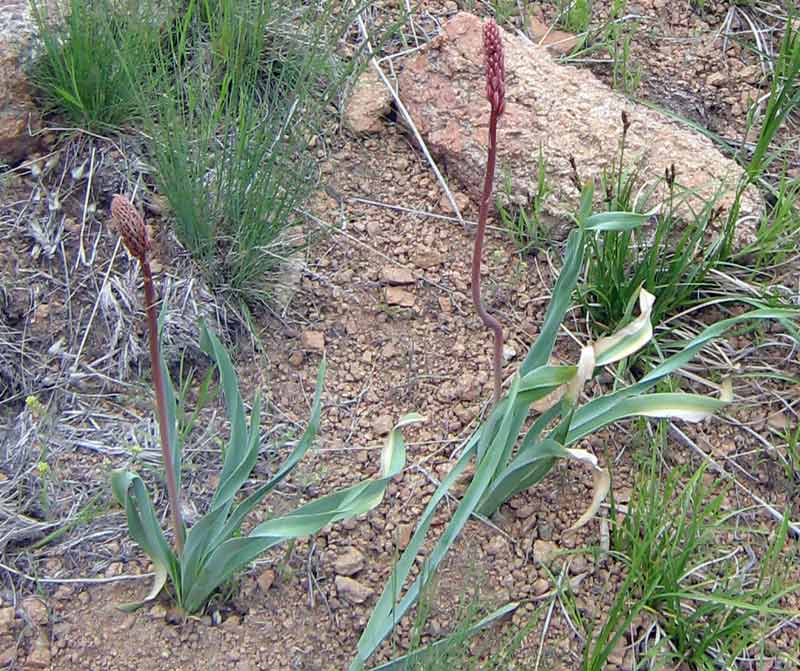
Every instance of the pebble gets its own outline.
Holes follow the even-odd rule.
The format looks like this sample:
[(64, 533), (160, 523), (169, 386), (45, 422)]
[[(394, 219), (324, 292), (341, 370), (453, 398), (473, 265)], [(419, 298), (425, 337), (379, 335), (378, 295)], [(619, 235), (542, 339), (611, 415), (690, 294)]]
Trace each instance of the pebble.
[(257, 583), (259, 588), (261, 592), (265, 593), (271, 588), (275, 581), (276, 575), (275, 571), (272, 569), (266, 569), (260, 573), (257, 579)]
[(405, 307), (409, 308), (415, 306), (415, 295), (397, 287), (387, 287), (385, 294), (386, 301), (388, 305), (393, 306)]
[(535, 564), (545, 564), (550, 562), (555, 554), (559, 551), (558, 545), (554, 542), (542, 540), (536, 540), (533, 547), (534, 561)]
[(27, 616), (30, 621), (37, 626), (42, 626), (47, 624), (49, 619), (47, 607), (43, 601), (36, 597), (31, 596), (24, 599), (21, 605)]
[(334, 561), (334, 571), (339, 575), (346, 576), (350, 576), (354, 575), (363, 569), (365, 562), (364, 556), (357, 548), (350, 546)]
[(381, 270), (380, 276), (382, 281), (387, 284), (394, 286), (407, 285), (414, 284), (415, 280), (412, 272), (408, 269), (395, 266), (384, 266)]
[(323, 352), (325, 348), (325, 337), (323, 332), (317, 331), (312, 331), (303, 331), (301, 335), (301, 344), (305, 349)]
[(371, 597), (373, 593), (373, 589), (352, 578), (344, 576), (337, 576), (335, 579), (335, 585), (339, 596), (352, 603), (361, 604)]

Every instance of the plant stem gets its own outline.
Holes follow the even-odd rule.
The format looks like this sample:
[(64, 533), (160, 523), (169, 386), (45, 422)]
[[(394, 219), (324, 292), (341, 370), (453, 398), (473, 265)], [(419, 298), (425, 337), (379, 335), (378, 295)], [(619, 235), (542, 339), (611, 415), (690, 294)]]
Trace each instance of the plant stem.
[(172, 522), (174, 528), (176, 554), (182, 554), (184, 538), (184, 532), (180, 506), (180, 498), (175, 475), (174, 462), (167, 417), (165, 385), (162, 369), (159, 345), (158, 323), (156, 309), (156, 296), (151, 268), (148, 259), (144, 256), (140, 261), (144, 278), (144, 289), (149, 337), (149, 344), (153, 381), (155, 388), (157, 410), (162, 457), (164, 463)]
[(502, 368), (503, 334), (502, 327), (498, 321), (487, 312), (482, 302), (480, 287), (481, 275), (480, 270), (483, 246), (487, 222), (488, 209), (492, 191), (495, 170), (497, 146), (496, 139), (497, 121), (498, 115), (494, 106), (492, 106), (489, 127), (489, 141), (487, 163), (483, 191), (480, 202), (478, 226), (475, 240), (472, 263), (472, 277), (471, 281), (472, 297), (477, 311), (485, 326), (491, 329), (494, 334), (494, 403), (499, 402), (502, 386)]

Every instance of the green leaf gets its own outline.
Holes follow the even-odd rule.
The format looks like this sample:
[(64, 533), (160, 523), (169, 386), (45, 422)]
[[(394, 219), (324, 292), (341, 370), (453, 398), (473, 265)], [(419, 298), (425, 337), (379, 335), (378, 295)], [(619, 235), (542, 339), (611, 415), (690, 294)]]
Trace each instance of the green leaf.
[[(390, 480), (402, 471), (405, 466), (405, 445), (399, 428), (395, 427), (388, 438), (382, 459), (382, 477), (374, 480), (368, 480), (310, 502), (285, 516), (269, 520), (257, 526), (244, 538), (229, 538), (213, 549), (198, 574), (192, 585), (187, 587), (188, 593), (184, 602), (186, 612), (193, 612), (200, 608), (214, 591), (237, 571), (268, 549), (285, 541), (314, 534), (327, 525), (365, 513), (380, 503)], [(420, 415), (405, 416), (397, 426), (404, 426), (422, 419)]]
[(205, 324), (201, 322), (201, 338), (200, 347), (206, 354), (214, 360), (219, 371), (231, 429), (228, 448), (225, 453), (223, 467), (220, 477), (220, 485), (212, 500), (212, 507), (219, 505), (221, 500), (219, 496), (220, 492), (227, 493), (222, 487), (222, 483), (226, 482), (241, 463), (247, 459), (247, 452), (249, 443), (245, 417), (245, 411), (241, 396), (239, 392), (237, 376), (229, 355), (215, 334), (208, 329)]
[(591, 216), (586, 220), (585, 227), (587, 230), (598, 231), (627, 231), (635, 229), (639, 227), (646, 222), (650, 215), (615, 211), (598, 213)]
[(134, 473), (122, 470), (114, 470), (111, 475), (112, 491), (116, 499), (125, 506), (129, 533), (133, 539), (152, 561), (158, 579), (162, 572), (171, 576), (177, 588), (181, 587), (177, 559), (168, 544), (161, 529), (148, 493), (141, 478)]
[(430, 653), (448, 645), (455, 640), (462, 642), (509, 614), (514, 612), (519, 606), (519, 602), (512, 602), (493, 612), (465, 630), (456, 632), (445, 638), (388, 662), (373, 668), (369, 671), (384, 671), (407, 670), (420, 668), (415, 663), (422, 663)]
[(398, 587), (403, 585), (424, 541), (436, 506), (455, 480), (456, 475), (465, 467), (473, 449), (477, 447), (477, 440), (471, 440), (456, 466), (440, 485), (428, 505), (409, 544), (396, 565), (358, 643), (357, 653), (349, 668), (353, 671), (360, 669), (374, 651), (392, 630), (394, 623), (400, 620), (419, 596), (423, 583), (423, 575), (432, 575), (477, 506), (497, 468), (502, 450), (508, 442), (511, 429), (516, 420), (514, 408), (520, 380), (516, 375), (507, 398), (506, 411), (496, 437), (478, 465), (474, 476), (446, 529), (435, 545), (426, 562), (426, 570), (415, 579), (399, 603), (395, 605), (395, 598)]

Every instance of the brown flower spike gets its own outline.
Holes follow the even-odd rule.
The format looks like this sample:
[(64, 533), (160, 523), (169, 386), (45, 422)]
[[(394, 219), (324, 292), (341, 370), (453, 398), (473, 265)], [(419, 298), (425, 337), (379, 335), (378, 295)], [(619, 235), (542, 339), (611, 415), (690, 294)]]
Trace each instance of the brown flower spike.
[(494, 403), (498, 402), (501, 394), (502, 380), (503, 331), (499, 322), (487, 312), (482, 302), (480, 288), (480, 267), (489, 205), (494, 179), (497, 149), (497, 120), (503, 114), (505, 107), (505, 78), (503, 49), (499, 30), (496, 23), (490, 19), (483, 26), (486, 84), (486, 95), (491, 107), (489, 127), (489, 139), (486, 172), (482, 196), (480, 202), (478, 227), (473, 252), (471, 286), (474, 305), (485, 326), (494, 332)]
[(150, 247), (150, 240), (142, 217), (133, 205), (123, 195), (115, 195), (112, 199), (111, 209), (113, 221), (126, 247), (133, 257), (141, 263), (145, 263)]
[(144, 281), (145, 305), (147, 317), (152, 376), (156, 395), (156, 402), (162, 453), (167, 483), (168, 494), (175, 536), (175, 546), (178, 554), (182, 553), (184, 538), (184, 527), (180, 511), (180, 502), (174, 465), (166, 408), (166, 389), (162, 369), (158, 335), (157, 302), (152, 272), (148, 257), (151, 247), (149, 238), (143, 218), (129, 200), (121, 195), (114, 195), (111, 206), (112, 220), (124, 244), (132, 256), (137, 259), (142, 270)]

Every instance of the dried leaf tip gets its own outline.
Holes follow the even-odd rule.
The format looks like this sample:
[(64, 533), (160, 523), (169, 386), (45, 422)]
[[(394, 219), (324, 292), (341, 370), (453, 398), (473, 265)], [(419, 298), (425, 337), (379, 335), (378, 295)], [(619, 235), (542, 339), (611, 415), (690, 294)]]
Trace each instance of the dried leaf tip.
[(484, 37), (484, 50), (486, 74), (486, 94), (492, 108), (492, 112), (499, 117), (504, 111), (505, 78), (504, 63), (504, 53), (499, 29), (494, 20), (490, 19), (484, 25), (483, 33)]
[(136, 209), (127, 198), (121, 195), (115, 195), (112, 200), (111, 209), (112, 219), (126, 247), (131, 254), (143, 264), (146, 260), (147, 254), (150, 249), (150, 240), (142, 217)]

